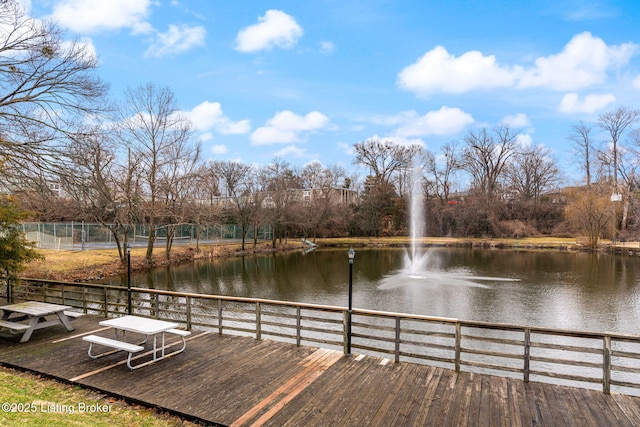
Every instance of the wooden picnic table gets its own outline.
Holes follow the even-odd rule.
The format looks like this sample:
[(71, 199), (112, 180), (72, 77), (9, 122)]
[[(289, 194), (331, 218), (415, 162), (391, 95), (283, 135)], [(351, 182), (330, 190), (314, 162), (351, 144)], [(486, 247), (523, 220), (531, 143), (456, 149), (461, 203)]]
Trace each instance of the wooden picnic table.
[[(65, 310), (70, 309), (70, 306), (47, 303), (36, 301), (25, 302), (1, 306), (0, 309), (3, 313), (0, 322), (0, 328), (5, 328), (10, 330), (14, 333), (23, 332), (20, 342), (24, 343), (28, 341), (35, 330), (57, 325), (62, 324), (69, 332), (74, 330), (69, 318), (65, 313)], [(56, 316), (47, 320), (46, 316)], [(23, 320), (28, 320), (28, 323), (24, 323)]]

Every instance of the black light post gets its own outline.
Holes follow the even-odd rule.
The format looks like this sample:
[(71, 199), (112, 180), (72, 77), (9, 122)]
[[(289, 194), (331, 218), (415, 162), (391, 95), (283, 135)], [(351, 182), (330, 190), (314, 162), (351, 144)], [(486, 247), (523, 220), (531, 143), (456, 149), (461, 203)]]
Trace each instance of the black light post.
[(131, 315), (132, 313), (132, 305), (131, 282), (131, 249), (128, 243), (126, 248), (127, 266), (127, 304), (128, 314)]
[(346, 356), (351, 356), (351, 341), (352, 319), (352, 295), (353, 279), (352, 281), (353, 273), (353, 264), (356, 253), (351, 247), (347, 252), (348, 257), (349, 261), (349, 299), (348, 306), (347, 329), (347, 351)]

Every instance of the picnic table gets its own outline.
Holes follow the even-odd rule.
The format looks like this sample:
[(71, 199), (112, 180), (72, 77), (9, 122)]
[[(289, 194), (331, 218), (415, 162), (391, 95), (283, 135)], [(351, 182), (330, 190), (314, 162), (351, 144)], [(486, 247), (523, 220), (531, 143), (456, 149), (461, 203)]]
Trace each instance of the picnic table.
[[(1, 306), (2, 316), (0, 320), (0, 328), (4, 328), (8, 329), (13, 333), (18, 333), (23, 332), (20, 342), (23, 343), (28, 341), (35, 330), (57, 325), (62, 324), (69, 332), (74, 330), (69, 318), (65, 312), (70, 306), (47, 303), (36, 301), (28, 301), (19, 303)], [(47, 320), (46, 316), (56, 316)], [(29, 320), (25, 324), (23, 320)]]
[[(110, 327), (114, 329), (116, 339), (112, 339), (105, 337), (94, 335), (84, 336), (83, 340), (91, 343), (87, 354), (92, 358), (99, 358), (118, 351), (128, 351), (127, 366), (132, 370), (147, 365), (182, 352), (185, 350), (186, 346), (185, 336), (191, 335), (189, 331), (177, 329), (178, 323), (162, 320), (130, 315), (110, 319), (99, 322), (99, 325)], [(153, 341), (152, 360), (133, 366), (131, 362), (133, 354), (144, 350), (144, 346), (124, 341), (126, 332), (130, 332), (145, 335), (144, 341), (139, 344), (144, 344), (150, 336), (153, 337)], [(179, 335), (182, 339), (182, 347), (170, 353), (166, 353), (166, 349), (170, 347), (165, 340), (165, 334)], [(98, 354), (93, 354), (92, 350), (94, 344), (113, 348), (114, 350)], [(122, 340), (119, 340), (119, 331), (122, 336)]]

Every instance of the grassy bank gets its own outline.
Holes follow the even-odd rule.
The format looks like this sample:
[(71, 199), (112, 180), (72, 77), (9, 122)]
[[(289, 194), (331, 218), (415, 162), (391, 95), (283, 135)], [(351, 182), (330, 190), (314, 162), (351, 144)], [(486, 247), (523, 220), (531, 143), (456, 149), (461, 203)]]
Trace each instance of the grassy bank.
[(52, 426), (122, 426), (141, 427), (196, 426), (179, 418), (161, 414), (143, 407), (129, 405), (121, 401), (111, 399), (98, 393), (28, 374), (0, 367), (0, 425), (37, 427)]

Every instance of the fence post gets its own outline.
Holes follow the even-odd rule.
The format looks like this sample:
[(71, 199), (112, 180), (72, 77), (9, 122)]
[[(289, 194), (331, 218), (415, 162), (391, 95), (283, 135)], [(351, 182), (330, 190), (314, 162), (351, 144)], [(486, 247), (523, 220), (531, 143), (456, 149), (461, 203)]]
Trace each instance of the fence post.
[(397, 364), (400, 360), (400, 331), (401, 321), (400, 317), (396, 317), (395, 320), (395, 361)]
[(218, 299), (218, 324), (219, 334), (222, 335), (223, 331), (223, 312), (222, 299)]
[(529, 382), (530, 372), (530, 359), (531, 337), (531, 333), (530, 328), (525, 328), (524, 333), (524, 356), (523, 379), (524, 382)]
[(296, 306), (296, 345), (299, 347), (301, 344), (301, 310), (300, 306)]
[(348, 347), (347, 343), (348, 339), (348, 326), (349, 318), (348, 320), (349, 315), (348, 311), (344, 311), (343, 314), (343, 352), (346, 356), (348, 353)]
[(154, 316), (155, 318), (159, 318), (160, 314), (160, 294), (155, 294), (154, 311), (155, 311)]
[(462, 335), (460, 322), (456, 322), (455, 325), (455, 372), (460, 372), (461, 358), (461, 341)]
[(108, 316), (108, 300), (107, 287), (103, 288), (104, 292), (104, 317), (107, 318)]
[(603, 392), (606, 394), (610, 394), (611, 368), (611, 337), (606, 334), (603, 338)]
[(187, 296), (186, 299), (186, 327), (189, 332), (192, 328), (191, 321), (191, 296)]
[(261, 304), (260, 302), (256, 302), (256, 322), (255, 320), (256, 326), (256, 339), (259, 340), (261, 339)]

